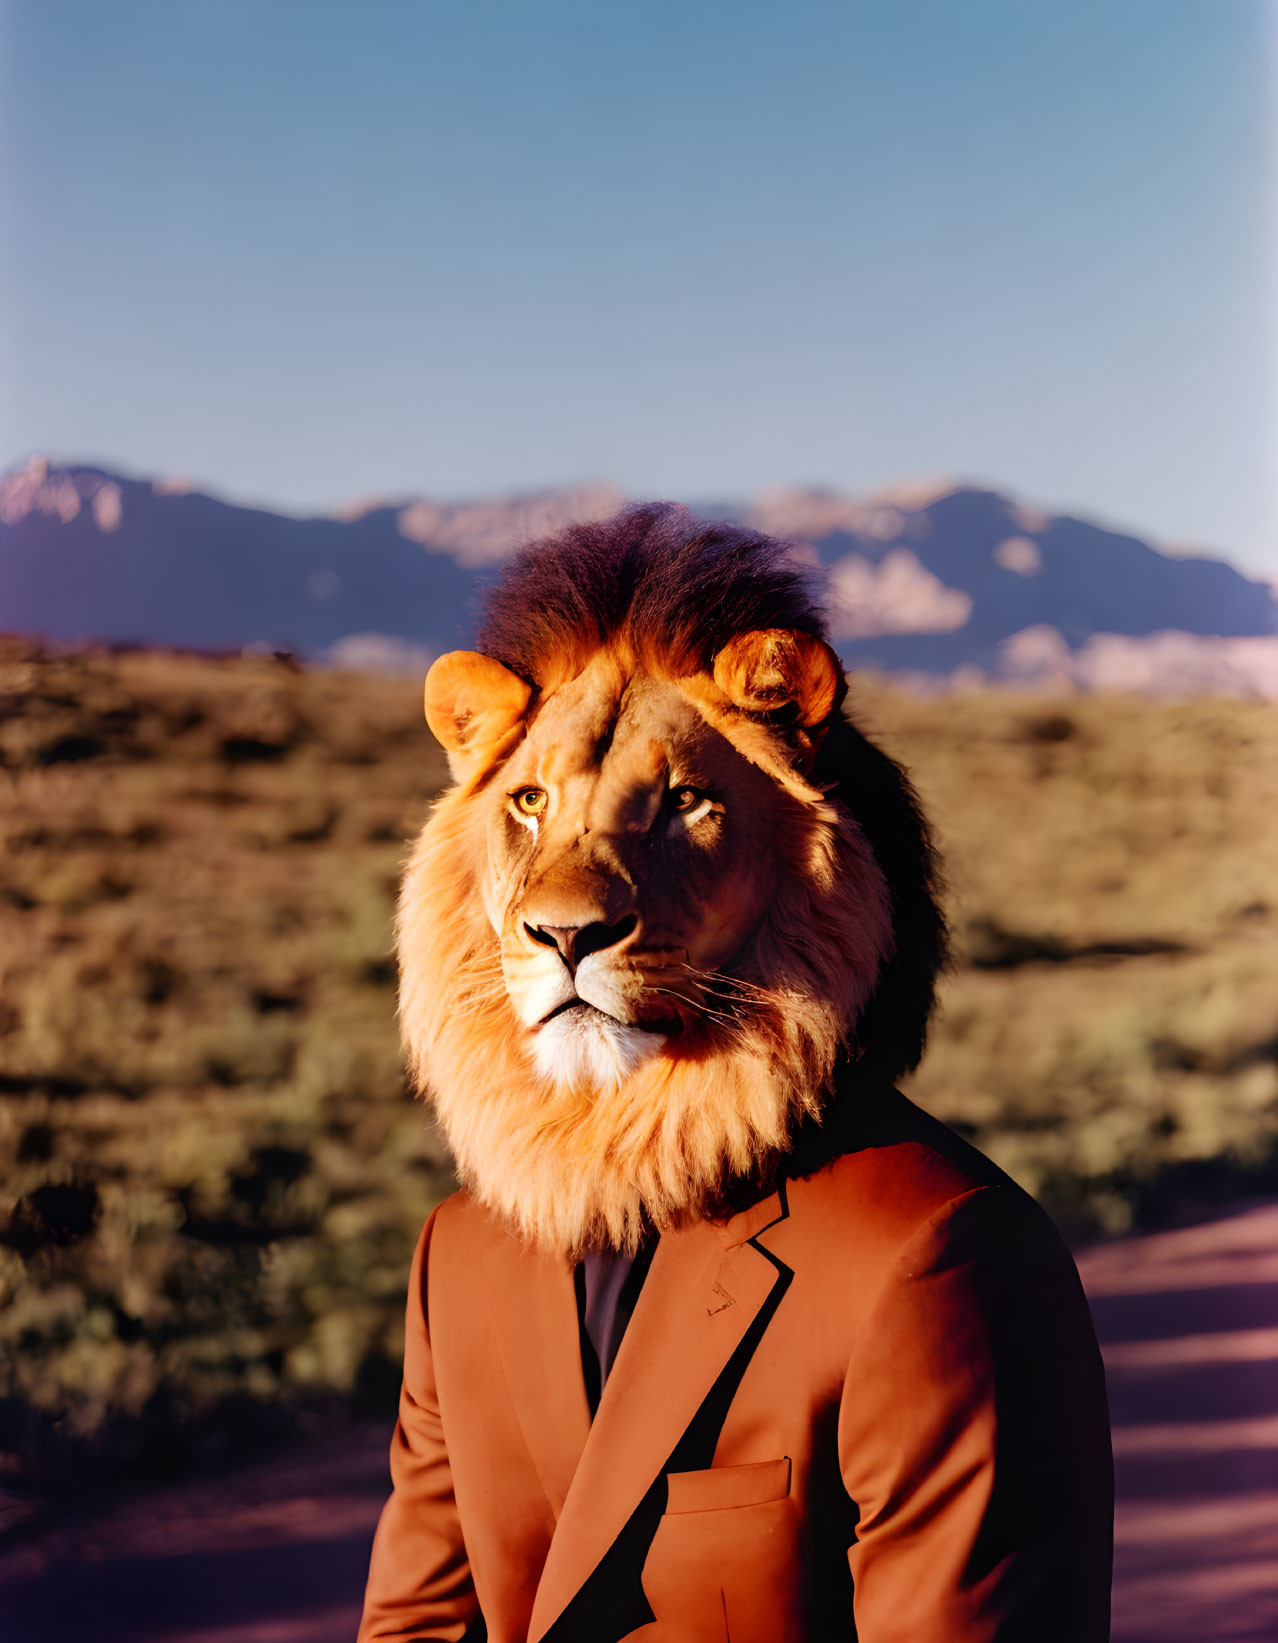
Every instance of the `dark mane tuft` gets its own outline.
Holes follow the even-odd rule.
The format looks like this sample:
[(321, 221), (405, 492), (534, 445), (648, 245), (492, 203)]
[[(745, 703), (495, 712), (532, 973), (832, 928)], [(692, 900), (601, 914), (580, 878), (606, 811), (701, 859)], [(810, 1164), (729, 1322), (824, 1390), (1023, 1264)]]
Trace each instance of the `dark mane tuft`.
[(602, 645), (620, 644), (640, 655), (658, 655), (677, 672), (700, 672), (731, 637), (750, 630), (785, 627), (825, 636), (821, 612), (789, 545), (733, 524), (703, 522), (677, 503), (654, 503), (633, 507), (602, 523), (576, 525), (526, 546), (515, 556), (488, 597), (479, 633), (479, 649), (539, 686), (570, 659), (582, 661)]
[(893, 1081), (916, 1068), (925, 1050), (938, 979), (950, 959), (949, 931), (940, 903), (943, 886), (940, 865), (929, 824), (904, 768), (845, 717), (832, 725), (819, 754), (814, 780), (844, 801), (862, 829), (887, 880), (891, 893), (894, 949), (880, 973), (876, 989), (857, 1022), (855, 1038), (864, 1068)]

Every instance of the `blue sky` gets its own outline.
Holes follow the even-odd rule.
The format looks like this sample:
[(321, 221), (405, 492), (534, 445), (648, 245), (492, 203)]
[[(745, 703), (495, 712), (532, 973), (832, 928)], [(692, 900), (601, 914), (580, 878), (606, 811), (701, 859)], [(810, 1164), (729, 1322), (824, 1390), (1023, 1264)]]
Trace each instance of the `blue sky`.
[(635, 494), (727, 499), (790, 481), (864, 490), (904, 477), (954, 474), (1278, 572), (1274, 471), (1273, 6), (1245, 0), (351, 0), (0, 0), (4, 120), (1, 464), (35, 451), (193, 479), (229, 495), (302, 510), (368, 494), (458, 496), (608, 477)]

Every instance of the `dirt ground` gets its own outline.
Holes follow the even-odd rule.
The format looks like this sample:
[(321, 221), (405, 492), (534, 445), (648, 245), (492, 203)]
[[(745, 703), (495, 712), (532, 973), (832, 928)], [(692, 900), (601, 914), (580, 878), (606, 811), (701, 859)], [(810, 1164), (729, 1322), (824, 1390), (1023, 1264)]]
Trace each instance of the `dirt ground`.
[(1112, 1242), (1087, 1251), (1079, 1262), (1106, 1357), (1118, 1487), (1113, 1634), (1116, 1643), (1271, 1643), (1278, 1635), (1278, 1205), (1268, 1205), (1184, 1229)]
[[(1118, 1240), (1086, 1250), (1079, 1259), (1108, 1363), (1119, 1492), (1114, 1593), (1114, 1643), (1273, 1643), (1278, 1627), (1278, 1204), (1271, 1203), (1180, 1230)], [(0, 1558), (5, 1643), (348, 1643), (355, 1631), (369, 1544), (385, 1487), (386, 1432), (364, 1430), (276, 1456), (213, 1480), (133, 1496), (14, 1537)]]

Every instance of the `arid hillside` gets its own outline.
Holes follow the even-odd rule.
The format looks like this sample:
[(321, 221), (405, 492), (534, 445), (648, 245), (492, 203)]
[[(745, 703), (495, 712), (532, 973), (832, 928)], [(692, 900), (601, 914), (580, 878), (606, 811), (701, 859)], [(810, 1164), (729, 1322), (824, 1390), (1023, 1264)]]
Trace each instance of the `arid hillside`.
[[(390, 917), (399, 863), (445, 773), (422, 722), (417, 681), (299, 669), (287, 659), (218, 660), (166, 653), (46, 653), (12, 640), (0, 654), (0, 1442), (10, 1469), (54, 1468), (89, 1441), (108, 1462), (165, 1455), (177, 1435), (233, 1434), (324, 1399), (382, 1408), (397, 1378), (402, 1298), (410, 1250), (425, 1213), (449, 1187), (448, 1163), (404, 1086), (395, 1033)], [(914, 1097), (973, 1136), (1078, 1233), (1166, 1221), (1191, 1208), (1274, 1185), (1278, 1158), (1278, 711), (1261, 702), (1162, 703), (1098, 696), (1054, 700), (990, 693), (914, 699), (868, 682), (853, 691), (858, 717), (911, 766), (947, 850), (959, 959)]]

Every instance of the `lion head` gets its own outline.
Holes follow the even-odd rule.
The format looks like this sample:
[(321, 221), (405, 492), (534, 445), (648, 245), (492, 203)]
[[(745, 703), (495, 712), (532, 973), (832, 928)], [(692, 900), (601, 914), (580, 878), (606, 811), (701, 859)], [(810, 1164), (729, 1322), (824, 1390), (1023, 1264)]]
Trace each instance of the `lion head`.
[(927, 831), (902, 772), (841, 715), (845, 682), (797, 563), (783, 545), (730, 525), (704, 525), (673, 504), (635, 508), (604, 524), (577, 526), (522, 550), (491, 597), (478, 651), (442, 656), (426, 678), (426, 718), (448, 753), (455, 784), (436, 806), (407, 868), (398, 916), (402, 1028), (411, 1066), (432, 1099), (465, 1182), (529, 1241), (565, 1255), (605, 1246), (634, 1249), (645, 1232), (714, 1211), (733, 1182), (768, 1175), (803, 1120), (820, 1121), (841, 1058), (858, 1058), (889, 1078), (918, 1062), (944, 942)]

